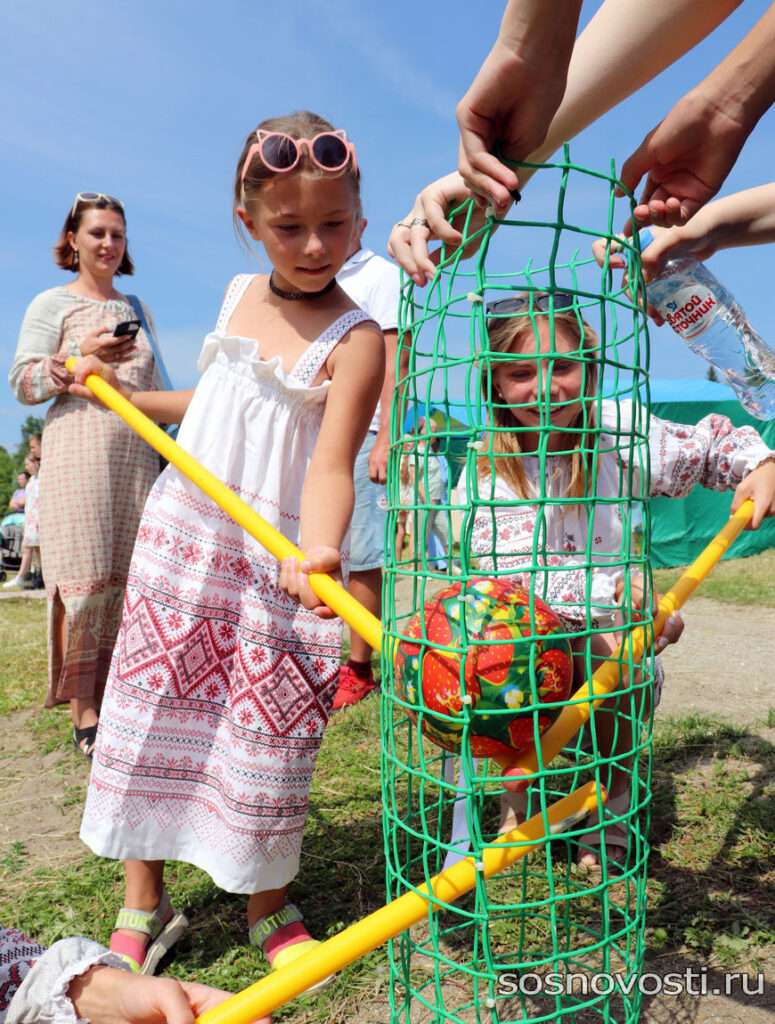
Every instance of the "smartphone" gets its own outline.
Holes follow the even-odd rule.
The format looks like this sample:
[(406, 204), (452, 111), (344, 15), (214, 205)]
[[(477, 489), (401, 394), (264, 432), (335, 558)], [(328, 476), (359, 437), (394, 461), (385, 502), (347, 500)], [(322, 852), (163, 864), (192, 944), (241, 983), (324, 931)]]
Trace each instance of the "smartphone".
[(127, 335), (131, 336), (131, 338), (135, 338), (137, 335), (141, 326), (141, 320), (130, 320), (118, 324), (113, 332), (113, 336), (116, 337)]

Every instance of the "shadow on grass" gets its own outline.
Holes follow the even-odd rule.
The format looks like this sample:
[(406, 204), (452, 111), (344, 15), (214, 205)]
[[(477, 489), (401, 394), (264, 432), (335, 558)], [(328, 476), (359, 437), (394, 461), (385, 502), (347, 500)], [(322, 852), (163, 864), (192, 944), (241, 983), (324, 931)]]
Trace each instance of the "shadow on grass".
[[(647, 955), (654, 971), (664, 959), (672, 961), (665, 971), (709, 968), (709, 988), (722, 987), (717, 977), (722, 970), (739, 966), (756, 974), (772, 958), (775, 939), (775, 865), (772, 860), (775, 801), (772, 784), (775, 773), (775, 745), (748, 730), (702, 716), (662, 722), (656, 735), (652, 812)], [(680, 1006), (680, 1015), (674, 1019), (687, 1022), (698, 1020), (699, 1004), (696, 997)], [(742, 1019), (750, 999), (739, 983), (729, 996), (740, 1004)]]

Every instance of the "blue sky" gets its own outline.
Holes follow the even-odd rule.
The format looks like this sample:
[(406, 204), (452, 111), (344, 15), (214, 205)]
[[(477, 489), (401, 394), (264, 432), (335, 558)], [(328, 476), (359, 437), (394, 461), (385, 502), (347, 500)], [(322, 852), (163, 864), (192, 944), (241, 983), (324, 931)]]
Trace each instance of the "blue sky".
[[(193, 383), (200, 340), (213, 325), (225, 284), (236, 272), (267, 267), (237, 242), (231, 224), (230, 190), (242, 138), (260, 119), (301, 107), (313, 108), (344, 128), (356, 143), (363, 171), (368, 245), (382, 253), (391, 224), (402, 216), (419, 187), (454, 166), (456, 139), (453, 109), (496, 35), (501, 2), (472, 5), (466, 0), (421, 5), (403, 0), (222, 0), (218, 3), (136, 0), (129, 4), (74, 0), (64, 4), (43, 0), (33, 4), (4, 4), (0, 12), (0, 36), (7, 41), (0, 76), (0, 142), (4, 183), (0, 199), (0, 348), (5, 376), (26, 305), (36, 293), (70, 278), (53, 266), (49, 250), (76, 191), (101, 190), (120, 196), (127, 207), (130, 244), (138, 271), (130, 286), (152, 307), (169, 370), (181, 387)], [(572, 146), (576, 162), (604, 170), (612, 157), (620, 164), (651, 126), (749, 29), (767, 7), (767, 0), (748, 0), (708, 40), (641, 92), (586, 131)], [(757, 248), (719, 254), (711, 266), (737, 296), (764, 338), (775, 338), (771, 277), (775, 250)], [(769, 112), (750, 139), (724, 190), (733, 191), (767, 181), (775, 164), (775, 113)], [(661, 377), (701, 377), (706, 366), (664, 328), (653, 332), (653, 369)], [(0, 444), (14, 448), (27, 413), (4, 388), (0, 393)], [(553, 204), (551, 189), (535, 187), (523, 202), (522, 215), (540, 218)], [(597, 8), (597, 0), (586, 0), (583, 21)]]

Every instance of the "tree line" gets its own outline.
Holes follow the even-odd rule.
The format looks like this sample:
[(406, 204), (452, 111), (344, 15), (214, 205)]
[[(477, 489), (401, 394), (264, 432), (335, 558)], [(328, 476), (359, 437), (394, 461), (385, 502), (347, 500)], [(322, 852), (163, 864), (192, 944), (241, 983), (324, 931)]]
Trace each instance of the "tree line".
[(24, 462), (28, 452), (30, 439), (33, 435), (42, 433), (44, 422), (42, 418), (30, 415), (26, 418), (21, 427), (21, 440), (15, 453), (9, 453), (6, 448), (0, 446), (0, 518), (6, 514), (10, 499), (17, 486), (16, 482), (18, 474), (24, 470)]

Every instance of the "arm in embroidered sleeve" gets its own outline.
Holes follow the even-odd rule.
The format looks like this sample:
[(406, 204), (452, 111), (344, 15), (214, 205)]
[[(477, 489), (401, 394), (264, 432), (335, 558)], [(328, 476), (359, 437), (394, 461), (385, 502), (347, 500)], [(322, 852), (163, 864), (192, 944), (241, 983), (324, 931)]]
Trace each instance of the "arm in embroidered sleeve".
[(44, 293), (35, 298), (27, 309), (20, 332), (15, 356), (9, 375), (9, 382), (17, 400), (25, 404), (40, 403), (65, 392), (72, 379), (64, 364), (69, 355), (81, 355), (76, 346), (70, 351), (60, 351), (62, 318), (61, 313), (48, 295)]
[(749, 426), (735, 428), (727, 417), (712, 413), (695, 425), (679, 424), (652, 417), (649, 438), (652, 461), (651, 494), (683, 498), (696, 485), (719, 491), (734, 489), (770, 452), (757, 431)]
[[(80, 1018), (67, 993), (71, 982), (97, 964), (104, 964), (128, 972), (127, 965), (104, 947), (86, 938), (76, 937), (59, 940), (48, 950), (28, 940), (21, 933), (0, 928), (0, 997), (0, 1024), (34, 1024), (44, 1021), (54, 1024), (78, 1024)], [(5, 978), (8, 971), (10, 985)]]
[(0, 1024), (4, 1024), (12, 1000), (36, 961), (44, 953), (44, 948), (31, 940), (17, 930), (0, 927)]

